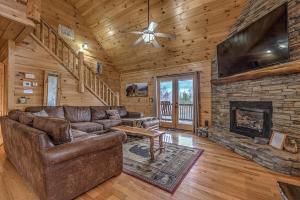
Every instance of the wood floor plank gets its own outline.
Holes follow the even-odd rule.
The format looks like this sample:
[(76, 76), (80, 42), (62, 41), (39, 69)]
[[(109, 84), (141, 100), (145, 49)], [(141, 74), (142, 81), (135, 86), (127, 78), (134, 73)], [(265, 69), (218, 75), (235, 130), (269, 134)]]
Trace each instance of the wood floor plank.
[[(203, 154), (194, 165), (177, 190), (173, 195), (159, 189), (153, 186), (128, 175), (123, 173), (119, 176), (109, 180), (77, 198), (79, 200), (174, 200), (281, 200), (277, 185), (277, 181), (282, 181), (298, 185), (300, 186), (300, 178), (279, 174), (262, 167), (257, 164), (238, 155), (211, 141), (206, 138), (200, 138), (187, 133), (176, 131), (171, 135), (167, 135), (168, 141), (174, 143), (187, 145), (192, 147), (201, 148), (205, 150)], [(25, 200), (29, 199), (32, 200), (38, 199), (30, 187), (18, 174), (14, 168), (7, 159), (3, 147), (0, 147), (0, 200)]]

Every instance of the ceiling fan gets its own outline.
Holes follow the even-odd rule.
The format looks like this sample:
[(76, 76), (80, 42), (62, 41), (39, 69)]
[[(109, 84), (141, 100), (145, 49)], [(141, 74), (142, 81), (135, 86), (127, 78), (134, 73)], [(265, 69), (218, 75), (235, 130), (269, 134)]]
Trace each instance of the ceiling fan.
[(140, 37), (135, 41), (133, 45), (136, 45), (143, 41), (144, 41), (145, 44), (152, 44), (155, 48), (159, 48), (161, 47), (159, 43), (157, 42), (156, 37), (160, 37), (164, 38), (175, 39), (176, 37), (176, 35), (175, 34), (159, 33), (154, 32), (158, 24), (152, 21), (150, 23), (150, 0), (148, 0), (148, 27), (146, 28), (142, 31), (138, 31), (130, 32), (131, 33), (140, 35)]

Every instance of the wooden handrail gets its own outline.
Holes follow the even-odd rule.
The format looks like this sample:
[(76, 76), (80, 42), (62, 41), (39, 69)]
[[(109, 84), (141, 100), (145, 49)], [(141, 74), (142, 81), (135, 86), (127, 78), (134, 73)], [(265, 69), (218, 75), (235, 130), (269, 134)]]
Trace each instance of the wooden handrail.
[(84, 56), (82, 52), (76, 53), (76, 51), (58, 34), (56, 30), (49, 25), (43, 18), (37, 24), (36, 29), (33, 36), (35, 40), (36, 40), (52, 55), (79, 81), (79, 92), (83, 93), (86, 88), (94, 95), (106, 105), (119, 105), (119, 94), (114, 92), (100, 77), (84, 60)]

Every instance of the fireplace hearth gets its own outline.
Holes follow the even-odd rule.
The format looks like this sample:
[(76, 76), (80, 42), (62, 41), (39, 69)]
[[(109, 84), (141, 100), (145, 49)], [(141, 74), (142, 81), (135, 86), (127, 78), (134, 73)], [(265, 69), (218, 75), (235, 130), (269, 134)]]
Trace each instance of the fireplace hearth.
[(254, 138), (255, 137), (269, 138), (271, 134), (272, 122), (272, 102), (260, 101), (251, 102), (249, 101), (230, 101), (230, 131), (243, 135)]

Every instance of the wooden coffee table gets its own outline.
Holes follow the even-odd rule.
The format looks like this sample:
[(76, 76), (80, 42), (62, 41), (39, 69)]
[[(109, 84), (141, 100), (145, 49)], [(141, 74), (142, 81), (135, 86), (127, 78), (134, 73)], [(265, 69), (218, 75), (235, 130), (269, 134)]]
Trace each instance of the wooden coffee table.
[[(159, 150), (161, 154), (164, 149), (165, 149), (163, 140), (163, 136), (165, 133), (164, 131), (152, 130), (148, 130), (143, 128), (133, 127), (121, 125), (122, 126), (118, 126), (111, 128), (112, 130), (123, 131), (127, 134), (131, 135), (140, 136), (146, 137), (150, 139), (150, 159), (153, 160), (155, 159), (155, 153)], [(159, 139), (159, 147), (158, 149), (154, 149), (154, 139), (158, 137)]]

